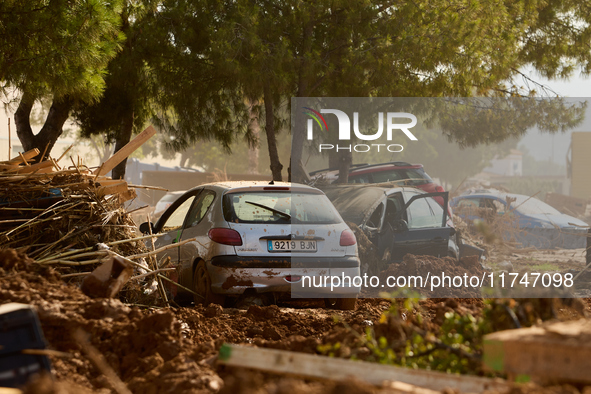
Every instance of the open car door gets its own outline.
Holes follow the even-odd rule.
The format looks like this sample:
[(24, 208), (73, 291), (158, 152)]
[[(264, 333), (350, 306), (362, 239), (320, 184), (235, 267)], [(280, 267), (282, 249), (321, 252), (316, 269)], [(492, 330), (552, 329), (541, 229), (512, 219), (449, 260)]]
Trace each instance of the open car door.
[[(439, 192), (413, 195), (403, 206), (399, 198), (397, 203), (387, 204), (386, 213), (379, 239), (380, 244), (378, 249), (382, 251), (389, 250), (388, 262), (400, 262), (407, 253), (418, 255), (430, 255), (440, 257), (447, 256), (448, 252), (449, 239), (455, 229), (446, 226), (447, 218), (448, 192)], [(444, 203), (442, 206), (435, 198), (442, 198)]]

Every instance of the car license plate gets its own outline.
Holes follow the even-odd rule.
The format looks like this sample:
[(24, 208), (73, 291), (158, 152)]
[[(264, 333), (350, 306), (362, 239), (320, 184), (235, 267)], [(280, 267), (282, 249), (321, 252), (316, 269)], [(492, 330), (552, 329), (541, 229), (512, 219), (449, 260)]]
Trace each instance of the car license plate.
[(317, 241), (303, 240), (268, 240), (268, 252), (317, 252)]

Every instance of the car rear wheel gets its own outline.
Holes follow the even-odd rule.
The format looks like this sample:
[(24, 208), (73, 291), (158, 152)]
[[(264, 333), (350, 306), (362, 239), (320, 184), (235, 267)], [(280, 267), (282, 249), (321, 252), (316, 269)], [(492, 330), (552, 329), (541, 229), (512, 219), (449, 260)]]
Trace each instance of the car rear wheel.
[(194, 294), (194, 299), (195, 305), (201, 304), (206, 306), (212, 303), (218, 304), (222, 306), (224, 305), (225, 297), (224, 295), (213, 293), (211, 289), (211, 280), (204, 261), (198, 262), (198, 264), (194, 272), (193, 281), (193, 289), (198, 294)]
[(342, 310), (355, 310), (356, 306), (357, 298), (325, 298), (325, 304), (327, 308)]

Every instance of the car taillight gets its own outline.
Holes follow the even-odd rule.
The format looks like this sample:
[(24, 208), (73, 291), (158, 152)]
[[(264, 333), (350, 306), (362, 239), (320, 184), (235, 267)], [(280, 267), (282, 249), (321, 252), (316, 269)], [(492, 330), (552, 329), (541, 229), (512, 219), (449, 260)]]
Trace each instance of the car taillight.
[(437, 185), (435, 190), (437, 191), (435, 192), (443, 192), (445, 191), (443, 187), (439, 185)]
[(226, 245), (241, 246), (242, 244), (242, 240), (239, 233), (235, 230), (226, 228), (214, 228), (209, 230), (208, 234), (209, 238), (215, 242)]
[(356, 240), (355, 236), (351, 230), (345, 230), (341, 233), (340, 242), (340, 246), (349, 246), (354, 245), (356, 244)]

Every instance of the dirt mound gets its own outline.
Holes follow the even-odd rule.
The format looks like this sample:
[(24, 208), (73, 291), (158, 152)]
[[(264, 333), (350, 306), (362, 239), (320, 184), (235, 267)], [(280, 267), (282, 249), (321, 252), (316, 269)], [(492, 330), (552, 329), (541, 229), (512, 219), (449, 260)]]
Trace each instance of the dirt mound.
[[(465, 257), (459, 260), (449, 257), (440, 258), (432, 256), (423, 255), (419, 256), (406, 254), (401, 263), (392, 264), (380, 274), (380, 283), (387, 283), (389, 277), (397, 278), (402, 277), (406, 278), (406, 286), (410, 285), (412, 290), (423, 296), (431, 298), (481, 298), (480, 284), (483, 278), (486, 285), (486, 273), (476, 256)], [(470, 278), (478, 278), (478, 286), (472, 288)], [(411, 277), (422, 278), (422, 280), (410, 279)], [(416, 283), (423, 283), (422, 287)]]
[[(112, 299), (92, 299), (83, 294), (76, 285), (63, 283), (54, 271), (45, 268), (43, 276), (25, 255), (10, 251), (0, 253), (0, 303), (21, 302), (36, 306), (49, 348), (67, 353), (69, 357), (50, 356), (57, 378), (50, 383), (46, 380), (32, 381), (26, 392), (60, 393), (105, 392), (113, 390), (111, 383), (90, 359), (84, 345), (74, 333), (81, 330), (123, 382), (133, 393), (202, 392), (283, 392), (301, 393), (308, 392), (342, 392), (348, 384), (353, 392), (370, 392), (373, 388), (358, 382), (310, 382), (306, 380), (215, 366), (216, 353), (224, 342), (357, 359), (372, 360), (373, 354), (361, 338), (367, 330), (373, 331), (374, 339), (382, 336), (390, 340), (407, 337), (411, 334), (409, 324), (433, 332), (438, 331), (446, 313), (452, 311), (461, 315), (482, 316), (483, 299), (427, 299), (408, 307), (406, 300), (360, 299), (354, 312), (323, 309), (320, 302), (301, 301), (269, 306), (251, 306), (246, 309), (224, 308), (214, 304), (208, 307), (144, 309)], [(392, 307), (398, 314), (391, 318), (382, 313)], [(416, 256), (415, 265), (424, 260)]]
[(217, 351), (224, 342), (250, 344), (319, 354), (319, 346), (337, 339), (337, 333), (346, 331), (345, 325), (373, 324), (390, 305), (388, 301), (360, 300), (357, 310), (344, 312), (319, 309), (295, 309), (286, 304), (281, 306), (252, 306), (245, 310), (217, 306), (171, 309), (141, 309), (114, 299), (92, 299), (83, 294), (77, 286), (63, 282), (53, 269), (41, 267), (21, 253), (11, 250), (0, 251), (0, 303), (17, 302), (33, 305), (37, 310), (49, 348), (69, 354), (69, 357), (50, 356), (57, 378), (56, 385), (35, 384), (28, 392), (36, 392), (38, 387), (47, 387), (46, 392), (75, 392), (81, 387), (91, 391), (112, 388), (111, 384), (87, 356), (83, 347), (74, 334), (78, 329), (87, 335), (88, 340), (104, 357), (107, 363), (133, 393), (191, 392), (200, 390), (217, 391), (224, 385), (213, 366), (212, 360), (217, 356)]
[(209, 365), (197, 362), (202, 360), (190, 340), (183, 335), (181, 324), (169, 309), (143, 311), (135, 307), (130, 307), (115, 299), (90, 299), (77, 287), (63, 283), (57, 275), (46, 277), (26, 271), (16, 271), (14, 267), (27, 267), (28, 260), (22, 255), (3, 251), (0, 262), (1, 267), (12, 267), (10, 271), (0, 268), (0, 303), (19, 302), (35, 306), (47, 341), (51, 349), (67, 353), (72, 357), (50, 357), (58, 380), (92, 389), (111, 388), (111, 384), (89, 359), (85, 356), (81, 345), (75, 338), (74, 334), (78, 329), (87, 334), (90, 342), (103, 355), (108, 363), (133, 392), (149, 393), (182, 392), (221, 386), (221, 380)]

